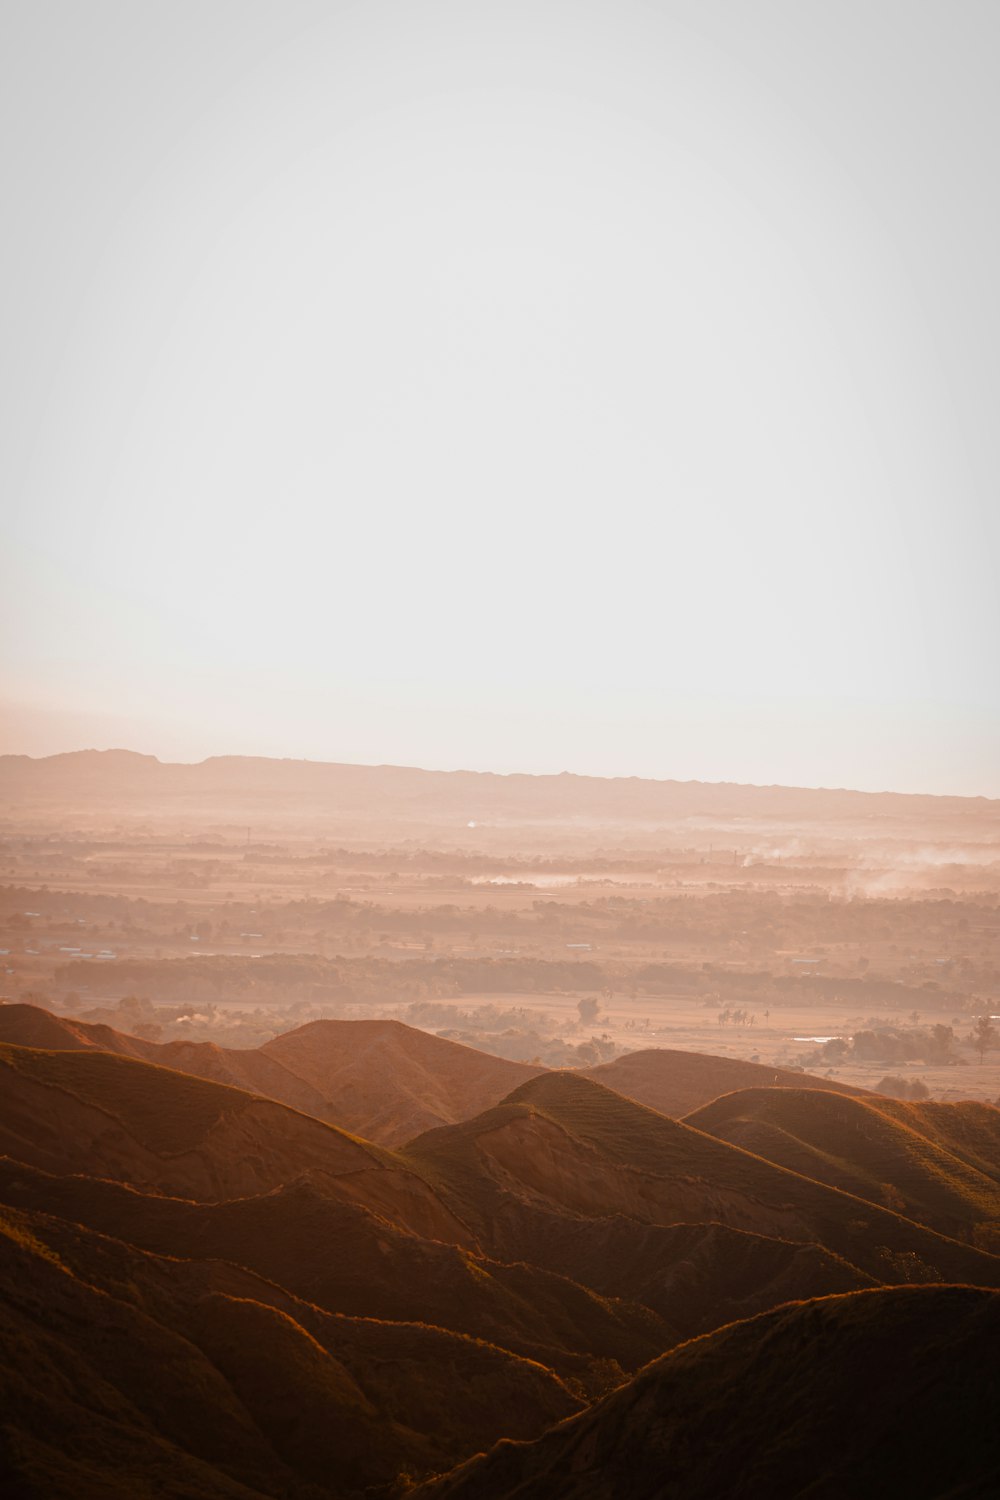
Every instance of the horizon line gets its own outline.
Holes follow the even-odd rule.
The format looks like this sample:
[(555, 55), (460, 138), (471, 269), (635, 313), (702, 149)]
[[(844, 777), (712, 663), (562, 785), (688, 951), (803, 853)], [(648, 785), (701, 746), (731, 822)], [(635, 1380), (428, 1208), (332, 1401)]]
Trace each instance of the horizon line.
[(765, 791), (776, 790), (848, 795), (862, 797), (897, 797), (983, 803), (1000, 802), (999, 798), (980, 793), (901, 791), (885, 788), (874, 790), (844, 786), (814, 786), (776, 782), (746, 782), (734, 780), (707, 781), (699, 778), (653, 777), (634, 774), (601, 775), (564, 769), (558, 772), (503, 771), (456, 767), (448, 769), (384, 761), (376, 762), (323, 760), (302, 756), (280, 756), (244, 753), (213, 754), (197, 760), (165, 760), (154, 753), (135, 750), (125, 746), (109, 746), (103, 749), (88, 746), (39, 756), (14, 751), (0, 752), (0, 762), (11, 760), (29, 761), (35, 764), (81, 756), (129, 756), (139, 760), (155, 762), (158, 766), (198, 768), (215, 761), (258, 761), (276, 765), (306, 765), (368, 770), (403, 771), (436, 776), (487, 776), (505, 779), (557, 780), (567, 778), (603, 783), (637, 782), (655, 786), (700, 786), (708, 788), (736, 788)]

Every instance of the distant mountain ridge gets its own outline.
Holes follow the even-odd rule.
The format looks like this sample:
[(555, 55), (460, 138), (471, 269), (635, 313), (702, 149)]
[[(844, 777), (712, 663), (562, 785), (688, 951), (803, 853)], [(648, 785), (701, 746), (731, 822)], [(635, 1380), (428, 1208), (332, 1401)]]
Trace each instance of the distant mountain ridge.
[(0, 800), (42, 800), (79, 795), (92, 799), (141, 804), (145, 798), (188, 806), (209, 797), (216, 803), (247, 801), (317, 808), (327, 813), (350, 814), (377, 804), (380, 815), (414, 821), (445, 816), (464, 822), (490, 818), (536, 820), (574, 816), (596, 820), (660, 821), (699, 815), (788, 819), (987, 815), (1000, 815), (1000, 800), (970, 797), (649, 779), (637, 777), (603, 778), (572, 773), (540, 774), (429, 770), (413, 767), (232, 756), (211, 757), (199, 763), (170, 763), (134, 751), (77, 751), (41, 758), (17, 755), (0, 756)]

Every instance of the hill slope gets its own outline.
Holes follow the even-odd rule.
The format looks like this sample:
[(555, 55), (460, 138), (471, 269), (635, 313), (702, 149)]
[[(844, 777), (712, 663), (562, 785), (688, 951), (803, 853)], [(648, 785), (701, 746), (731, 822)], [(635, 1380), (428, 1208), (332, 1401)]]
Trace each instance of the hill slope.
[(106, 1027), (55, 1015), (45, 1009), (25, 1004), (0, 1005), (0, 1043), (50, 1050), (114, 1053), (241, 1089), (274, 1100), (376, 1142), (397, 1146), (426, 1130), (466, 1118), (497, 1103), (516, 1086), (545, 1070), (494, 1056), (392, 1020), (316, 1021), (282, 1034), (258, 1049), (227, 1049), (214, 1044), (182, 1041), (155, 1043)]
[(369, 1485), (390, 1483), (403, 1466), (425, 1470), (518, 1427), (534, 1434), (580, 1405), (550, 1372), (499, 1349), (430, 1328), (332, 1316), (231, 1264), (162, 1259), (50, 1216), (0, 1207), (0, 1475), (5, 1493), (51, 1497), (158, 1496), (352, 1496)]
[(819, 1245), (879, 1280), (964, 1280), (999, 1286), (1000, 1260), (954, 1242), (892, 1212), (792, 1172), (625, 1099), (598, 1084), (570, 1073), (550, 1073), (525, 1084), (494, 1110), (464, 1124), (433, 1131), (411, 1143), (402, 1153), (497, 1255), (531, 1257), (539, 1223), (554, 1207), (585, 1219), (618, 1213), (653, 1225), (716, 1222), (759, 1235)]
[(613, 1293), (599, 1295), (563, 1274), (521, 1263), (508, 1264), (408, 1233), (362, 1207), (330, 1197), (321, 1180), (301, 1179), (265, 1195), (217, 1204), (144, 1195), (126, 1185), (80, 1176), (56, 1177), (0, 1157), (0, 1201), (21, 1210), (46, 1211), (151, 1252), (188, 1259), (226, 1261), (246, 1267), (314, 1305), (331, 1311), (390, 1321), (429, 1324), (493, 1343), (552, 1368), (590, 1389), (607, 1383), (607, 1372), (596, 1367), (611, 1360), (625, 1371), (639, 1367), (676, 1339), (672, 1327), (640, 1301), (611, 1300)]
[(394, 1020), (319, 1020), (273, 1038), (259, 1050), (305, 1081), (325, 1099), (331, 1116), (345, 1128), (386, 1144), (401, 1144), (428, 1129), (464, 1119), (492, 1106), (519, 1085), (545, 1070), (505, 1059), (421, 1031)]
[(821, 1090), (865, 1098), (865, 1091), (809, 1074), (700, 1053), (668, 1049), (645, 1049), (584, 1070), (585, 1076), (641, 1104), (676, 1118), (684, 1117), (723, 1094), (746, 1088), (785, 1088)]
[(454, 1242), (466, 1242), (469, 1231), (447, 1211), (426, 1181), (390, 1152), (270, 1100), (139, 1061), (96, 1051), (54, 1052), (0, 1044), (0, 1153), (53, 1173), (77, 1172), (127, 1182), (149, 1191), (206, 1201), (264, 1193), (310, 1171), (322, 1174), (331, 1193), (378, 1210), (387, 1203), (396, 1222), (419, 1233)]
[[(345, 1496), (450, 1466), (500, 1437), (529, 1437), (685, 1337), (788, 1298), (902, 1279), (950, 1279), (1000, 1286), (1000, 1260), (642, 1106), (574, 1073), (540, 1073), (473, 1120), (428, 1131), (400, 1152), (372, 1144), (269, 1099), (88, 1046), (55, 1052), (0, 1044), (0, 1297), (0, 1478), (40, 1496), (223, 1495)], [(990, 1153), (989, 1114), (956, 1120), (937, 1112), (927, 1124), (977, 1159)], [(783, 1108), (801, 1097), (830, 1109), (858, 1101), (777, 1090)]]
[(995, 1420), (993, 1395), (1000, 1342), (1000, 1294), (966, 1287), (937, 1286), (870, 1291), (785, 1306), (676, 1348), (588, 1411), (559, 1425), (532, 1444), (501, 1443), (493, 1452), (414, 1492), (423, 1500), (652, 1500), (716, 1500), (723, 1495), (748, 1500), (835, 1500), (903, 1496), (910, 1500), (937, 1500), (946, 1496), (986, 1497), (1000, 1492), (1000, 1431)]
[[(489, 1109), (522, 1083), (547, 1071), (540, 1067), (509, 1061), (391, 1020), (319, 1020), (279, 1035), (258, 1049), (227, 1049), (208, 1043), (176, 1042), (158, 1045), (100, 1025), (69, 1019), (28, 1004), (0, 1005), (0, 1042), (52, 1050), (102, 1050), (146, 1061), (271, 1098), (373, 1141), (395, 1146), (439, 1125), (456, 1123)], [(865, 1092), (805, 1074), (696, 1053), (650, 1048), (579, 1073), (657, 1111), (680, 1118), (725, 1093), (756, 1086), (821, 1089), (864, 1098)]]
[(176, 1041), (161, 1044), (147, 1041), (107, 1026), (54, 1015), (41, 1007), (17, 1003), (0, 1006), (0, 1042), (46, 1050), (103, 1051), (134, 1058), (271, 1098), (334, 1124), (322, 1094), (259, 1049), (227, 1049), (211, 1043)]
[(931, 1107), (873, 1096), (855, 1099), (816, 1091), (753, 1089), (727, 1095), (688, 1116), (685, 1123), (791, 1169), (897, 1211), (950, 1235), (967, 1235), (979, 1226), (1000, 1225), (1000, 1110), (988, 1105), (936, 1104)]

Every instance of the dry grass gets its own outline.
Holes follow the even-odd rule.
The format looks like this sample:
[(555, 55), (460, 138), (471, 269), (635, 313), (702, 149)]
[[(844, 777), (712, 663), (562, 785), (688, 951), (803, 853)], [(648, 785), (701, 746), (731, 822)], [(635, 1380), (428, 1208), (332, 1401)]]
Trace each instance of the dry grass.
[[(1000, 1109), (955, 1104), (913, 1105), (876, 1096), (855, 1099), (818, 1092), (755, 1089), (727, 1095), (689, 1116), (686, 1123), (800, 1173), (899, 1212), (950, 1235), (964, 1235), (983, 1222), (1000, 1222)], [(991, 1168), (992, 1174), (972, 1165), (974, 1161)]]
[(428, 1133), (407, 1147), (406, 1156), (486, 1236), (490, 1225), (510, 1218), (518, 1205), (543, 1198), (567, 1211), (595, 1218), (616, 1212), (653, 1224), (716, 1221), (755, 1233), (820, 1245), (880, 1281), (900, 1279), (898, 1256), (914, 1255), (909, 1274), (1000, 1287), (1000, 1260), (923, 1227), (897, 1213), (809, 1178), (629, 1101), (574, 1073), (549, 1073), (520, 1087), (501, 1105), (470, 1122)]

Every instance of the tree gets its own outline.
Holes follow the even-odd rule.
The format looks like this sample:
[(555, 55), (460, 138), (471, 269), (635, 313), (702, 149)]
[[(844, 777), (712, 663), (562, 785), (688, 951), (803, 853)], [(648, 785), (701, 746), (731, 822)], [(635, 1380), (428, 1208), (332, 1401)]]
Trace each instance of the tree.
[(577, 1007), (580, 1024), (595, 1024), (598, 1018), (599, 1003), (595, 998), (585, 997), (578, 1000)]
[(979, 1052), (981, 1064), (984, 1060), (986, 1051), (996, 1046), (998, 1039), (997, 1033), (992, 1024), (992, 1017), (987, 1014), (977, 1018), (973, 1035), (973, 1043)]
[(933, 1026), (928, 1041), (928, 1057), (931, 1062), (938, 1063), (946, 1062), (952, 1057), (952, 1048), (955, 1040), (953, 1028), (939, 1023)]

